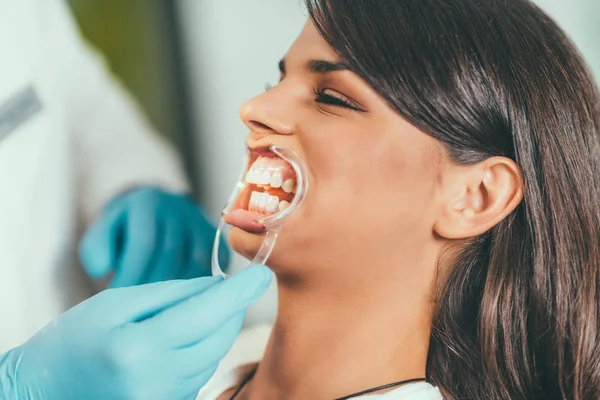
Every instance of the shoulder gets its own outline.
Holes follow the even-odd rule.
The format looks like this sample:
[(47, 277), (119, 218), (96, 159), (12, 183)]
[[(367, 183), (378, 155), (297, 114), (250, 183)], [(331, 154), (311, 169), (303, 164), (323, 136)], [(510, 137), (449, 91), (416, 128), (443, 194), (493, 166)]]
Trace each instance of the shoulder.
[(238, 385), (242, 380), (262, 358), (273, 327), (269, 325), (259, 325), (244, 329), (227, 355), (220, 363), (214, 375), (205, 386), (200, 391), (196, 400), (215, 400), (229, 389)]

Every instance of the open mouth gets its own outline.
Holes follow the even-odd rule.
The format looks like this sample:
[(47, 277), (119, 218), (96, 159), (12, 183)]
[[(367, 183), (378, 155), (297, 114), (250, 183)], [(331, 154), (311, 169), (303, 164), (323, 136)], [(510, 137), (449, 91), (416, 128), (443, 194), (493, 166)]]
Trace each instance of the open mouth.
[(272, 216), (286, 212), (293, 203), (297, 192), (298, 178), (296, 172), (291, 164), (268, 149), (261, 150), (251, 150), (242, 189), (230, 210), (225, 213), (224, 218), (227, 223), (251, 232), (263, 232), (265, 228), (261, 221)]

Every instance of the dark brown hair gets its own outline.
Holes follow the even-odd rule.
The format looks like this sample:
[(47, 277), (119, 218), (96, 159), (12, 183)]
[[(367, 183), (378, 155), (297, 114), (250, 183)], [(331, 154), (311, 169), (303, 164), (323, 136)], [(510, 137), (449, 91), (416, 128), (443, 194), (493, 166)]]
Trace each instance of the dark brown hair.
[(448, 399), (600, 399), (600, 195), (600, 112), (596, 87), (579, 54), (557, 25), (537, 7), (527, 0), (306, 0), (310, 15), (322, 35), (354, 72), (367, 81), (397, 112), (415, 126), (443, 143), (457, 162), (471, 165), (496, 155), (514, 159), (521, 169), (524, 185), (524, 200), (510, 216), (466, 247), (455, 264), (451, 266), (436, 303), (427, 373), (432, 382), (440, 387)]

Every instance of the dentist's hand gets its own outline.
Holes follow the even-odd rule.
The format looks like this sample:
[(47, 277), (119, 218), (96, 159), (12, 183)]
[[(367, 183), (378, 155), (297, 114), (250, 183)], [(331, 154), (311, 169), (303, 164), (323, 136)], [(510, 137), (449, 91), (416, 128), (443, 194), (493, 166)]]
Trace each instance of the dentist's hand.
[(225, 281), (221, 278), (203, 278), (187, 281), (173, 281), (136, 287), (107, 290), (72, 309), (20, 347), (0, 356), (0, 398), (4, 400), (109, 400), (193, 400), (212, 375), (221, 359), (229, 350), (239, 333), (247, 307), (264, 293), (272, 281), (272, 274), (265, 266), (254, 266), (234, 275)]
[[(102, 278), (114, 272), (110, 286), (116, 288), (176, 279), (187, 279), (210, 275), (210, 263), (213, 239), (216, 231), (199, 207), (187, 196), (170, 193), (154, 188), (144, 188), (129, 192), (114, 200), (107, 206), (96, 223), (86, 232), (79, 248), (80, 258), (88, 274), (94, 278)], [(227, 266), (229, 257), (227, 246), (222, 246), (220, 257), (221, 264)]]

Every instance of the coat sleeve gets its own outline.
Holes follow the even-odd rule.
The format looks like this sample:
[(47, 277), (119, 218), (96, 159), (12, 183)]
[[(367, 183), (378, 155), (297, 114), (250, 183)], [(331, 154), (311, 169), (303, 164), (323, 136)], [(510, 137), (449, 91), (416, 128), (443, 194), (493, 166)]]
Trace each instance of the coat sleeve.
[(179, 158), (173, 149), (155, 133), (138, 106), (117, 81), (108, 72), (100, 57), (83, 40), (64, 0), (45, 0), (40, 3), (42, 31), (47, 37), (47, 43), (54, 61), (54, 72), (58, 78), (57, 87), (63, 100), (65, 118), (72, 135), (72, 149), (77, 170), (77, 193), (79, 206), (86, 224), (92, 221), (105, 204), (118, 194), (133, 188), (152, 185), (176, 192), (184, 192), (189, 189)]

